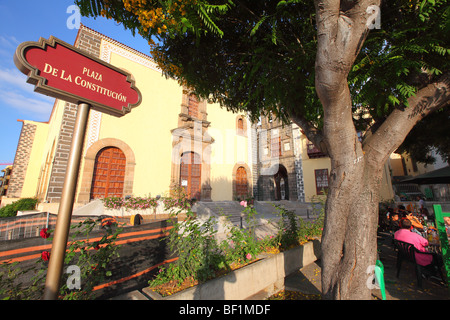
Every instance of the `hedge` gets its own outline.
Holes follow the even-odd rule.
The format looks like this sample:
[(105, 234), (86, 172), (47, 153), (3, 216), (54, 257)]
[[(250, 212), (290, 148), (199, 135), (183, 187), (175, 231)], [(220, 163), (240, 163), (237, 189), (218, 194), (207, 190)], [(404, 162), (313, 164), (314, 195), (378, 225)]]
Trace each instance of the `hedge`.
[(35, 198), (24, 198), (19, 200), (0, 208), (0, 217), (9, 217), (16, 216), (18, 211), (30, 210), (34, 210), (38, 202), (39, 201)]

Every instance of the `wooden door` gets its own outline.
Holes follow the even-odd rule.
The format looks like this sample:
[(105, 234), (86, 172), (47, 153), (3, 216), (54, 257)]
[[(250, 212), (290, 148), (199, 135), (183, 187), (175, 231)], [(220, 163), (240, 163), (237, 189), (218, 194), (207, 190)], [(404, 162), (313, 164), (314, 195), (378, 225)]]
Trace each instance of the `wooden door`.
[(242, 200), (248, 195), (248, 188), (247, 175), (246, 171), (244, 167), (239, 167), (236, 172), (236, 196)]
[(180, 169), (180, 184), (183, 188), (187, 194), (189, 198), (194, 198), (199, 201), (201, 197), (201, 160), (199, 155), (195, 153), (191, 152), (187, 152), (182, 155)]
[(93, 178), (91, 188), (91, 199), (95, 199), (109, 197), (123, 197), (123, 191), (125, 174), (126, 158), (123, 152), (119, 148), (113, 147), (108, 147), (99, 151), (96, 157)]

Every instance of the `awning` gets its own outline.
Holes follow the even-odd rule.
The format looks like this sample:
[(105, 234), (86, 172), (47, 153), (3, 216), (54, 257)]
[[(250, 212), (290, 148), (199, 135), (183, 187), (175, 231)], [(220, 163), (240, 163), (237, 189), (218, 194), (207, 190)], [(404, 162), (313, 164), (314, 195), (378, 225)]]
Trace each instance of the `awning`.
[(448, 166), (443, 168), (428, 172), (424, 174), (418, 175), (410, 179), (404, 180), (401, 182), (403, 183), (428, 184), (450, 184), (450, 166)]

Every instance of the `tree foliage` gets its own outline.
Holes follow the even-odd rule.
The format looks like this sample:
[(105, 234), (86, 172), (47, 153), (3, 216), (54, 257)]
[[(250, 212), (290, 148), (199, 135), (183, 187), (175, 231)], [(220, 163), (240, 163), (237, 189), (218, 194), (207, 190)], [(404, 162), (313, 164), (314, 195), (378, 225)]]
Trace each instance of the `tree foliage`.
[[(81, 1), (76, 2), (81, 6), (83, 14), (95, 14), (91, 7), (101, 8), (104, 15), (124, 24), (126, 28), (136, 31), (150, 42), (152, 55), (166, 76), (178, 79), (183, 84), (193, 88), (199, 96), (218, 102), (230, 110), (236, 111), (243, 110), (249, 111), (255, 120), (263, 113), (271, 113), (287, 119), (285, 111), (293, 111), (304, 114), (310, 121), (316, 121), (317, 113), (320, 109), (314, 89), (315, 30), (314, 25), (314, 4), (309, 1), (199, 1), (185, 2), (181, 12), (175, 11), (180, 16), (172, 15), (175, 8), (180, 9), (177, 1), (135, 1), (135, 6), (131, 8), (120, 1)], [(155, 26), (148, 29), (138, 20), (144, 11), (159, 11), (164, 18), (154, 19)], [(178, 23), (169, 25), (162, 23), (173, 19)], [(305, 89), (299, 90), (299, 85), (306, 85)], [(163, 26), (155, 22), (161, 21)]]
[[(349, 76), (349, 81), (352, 87), (355, 112), (370, 114), (367, 118), (370, 122), (363, 120), (362, 129), (372, 124), (375, 128), (396, 108), (408, 107), (407, 99), (415, 94), (420, 89), (424, 87), (449, 70), (449, 58), (450, 50), (449, 43), (450, 25), (449, 21), (450, 8), (446, 0), (442, 1), (428, 1), (407, 1), (383, 2), (381, 8), (382, 29), (372, 29)], [(410, 149), (405, 144), (403, 149)]]
[[(419, 90), (432, 82), (449, 70), (449, 62), (450, 8), (447, 1), (428, 1), (407, 1), (383, 2), (380, 10), (382, 14), (382, 28), (371, 30), (359, 57), (349, 76), (349, 82), (352, 87), (355, 115), (359, 121), (358, 128), (365, 131), (368, 126), (376, 130), (379, 126), (394, 109), (408, 107), (407, 99), (415, 94)], [(448, 111), (442, 110), (425, 118), (410, 133), (404, 142), (397, 151), (401, 153), (406, 152), (416, 161), (431, 164), (435, 159), (431, 154), (432, 149), (437, 150), (444, 160), (448, 160), (450, 146), (447, 132), (450, 128), (450, 123), (448, 119)]]
[(399, 153), (408, 153), (415, 161), (430, 165), (436, 161), (435, 155), (437, 154), (446, 162), (450, 161), (450, 111), (447, 107), (447, 109), (440, 110), (428, 116), (413, 128), (397, 151)]
[[(276, 116), (286, 121), (293, 120), (308, 134), (322, 129), (323, 111), (315, 90), (315, 57), (317, 46), (317, 33), (314, 2), (305, 0), (275, 1), (187, 0), (152, 1), (140, 0), (76, 0), (84, 15), (103, 16), (113, 19), (149, 40), (151, 54), (166, 75), (195, 90), (200, 97), (216, 102), (233, 111), (248, 111), (255, 122), (261, 115)], [(381, 3), (381, 28), (371, 30), (348, 77), (353, 102), (355, 128), (362, 131), (379, 126), (394, 109), (407, 107), (407, 99), (449, 69), (449, 8), (447, 0), (397, 0)]]

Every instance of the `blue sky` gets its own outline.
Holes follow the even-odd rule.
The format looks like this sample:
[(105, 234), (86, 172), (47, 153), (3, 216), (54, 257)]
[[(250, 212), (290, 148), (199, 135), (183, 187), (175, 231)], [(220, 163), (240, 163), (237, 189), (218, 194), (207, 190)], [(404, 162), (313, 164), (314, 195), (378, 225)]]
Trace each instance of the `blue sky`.
[[(13, 61), (14, 52), (19, 44), (26, 41), (37, 41), (41, 37), (48, 38), (52, 35), (70, 44), (74, 43), (78, 30), (67, 27), (67, 21), (72, 22), (73, 10), (68, 12), (68, 7), (74, 4), (74, 0), (41, 0), (37, 1), (27, 0), (16, 1), (12, 0), (0, 0), (0, 126), (1, 130), (0, 139), (0, 163), (13, 163), (22, 124), (16, 120), (48, 121), (52, 108), (55, 99), (33, 92), (34, 86), (25, 82), (27, 77), (18, 70)], [(144, 53), (149, 54), (149, 47), (146, 41), (139, 36), (133, 37), (130, 31), (110, 20), (102, 18), (97, 19), (81, 17), (81, 23), (116, 40)], [(6, 166), (0, 165), (0, 170)]]

